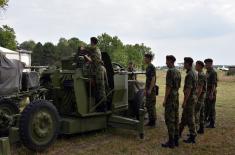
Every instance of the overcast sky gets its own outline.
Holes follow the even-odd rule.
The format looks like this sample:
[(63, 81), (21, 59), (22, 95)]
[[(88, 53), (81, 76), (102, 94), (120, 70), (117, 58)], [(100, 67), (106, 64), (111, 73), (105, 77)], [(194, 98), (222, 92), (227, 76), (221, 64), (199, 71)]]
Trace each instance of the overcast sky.
[(5, 12), (1, 12), (0, 25), (6, 24), (14, 28), (16, 32), (18, 41), (21, 42), (31, 39), (38, 41), (45, 42), (50, 41), (56, 43), (60, 37), (69, 38), (76, 37), (87, 42), (89, 41), (90, 36), (96, 36), (105, 32), (111, 35), (116, 35), (125, 43), (131, 44), (138, 43), (143, 43), (151, 47), (156, 56), (154, 62), (157, 65), (164, 65), (166, 54), (174, 54), (177, 58), (177, 62), (182, 62), (184, 56), (190, 56), (197, 60), (210, 57), (214, 59), (216, 64), (220, 64), (235, 65), (235, 0), (10, 0), (9, 6)]

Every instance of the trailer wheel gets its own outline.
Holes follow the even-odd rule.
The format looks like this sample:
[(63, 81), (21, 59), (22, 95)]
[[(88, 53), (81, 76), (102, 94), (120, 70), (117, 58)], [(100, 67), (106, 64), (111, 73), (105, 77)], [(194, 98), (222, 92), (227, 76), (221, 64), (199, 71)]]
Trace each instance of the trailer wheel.
[(20, 138), (23, 144), (29, 149), (35, 151), (42, 151), (46, 149), (51, 145), (53, 144), (57, 137), (59, 130), (59, 116), (57, 111), (54, 105), (48, 101), (44, 100), (36, 100), (27, 105), (27, 106), (23, 111), (20, 118), (19, 130)]
[(1, 98), (0, 101), (0, 136), (4, 136), (8, 135), (9, 129), (11, 127), (12, 121), (12, 116), (19, 113), (19, 109), (17, 105), (13, 100)]

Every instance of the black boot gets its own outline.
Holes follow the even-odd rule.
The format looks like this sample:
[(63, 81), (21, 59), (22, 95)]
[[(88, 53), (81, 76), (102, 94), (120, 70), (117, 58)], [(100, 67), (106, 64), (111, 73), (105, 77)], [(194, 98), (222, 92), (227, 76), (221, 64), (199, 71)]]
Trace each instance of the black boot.
[(175, 139), (171, 138), (167, 141), (169, 142), (165, 142), (167, 143), (162, 144), (162, 147), (167, 148), (172, 148), (172, 150), (175, 146), (174, 140)]
[(154, 119), (150, 120), (149, 121), (145, 126), (155, 127), (156, 125), (156, 120)]
[(195, 138), (197, 136), (191, 135), (190, 135), (187, 140), (184, 140), (185, 143), (192, 143), (192, 144), (196, 143)]
[(204, 134), (204, 125), (200, 125), (200, 127), (198, 131), (196, 132), (199, 134)]
[(207, 127), (206, 125), (206, 128), (215, 128), (215, 124), (214, 121), (210, 121), (210, 123)]
[(177, 135), (175, 135), (174, 140), (175, 146), (178, 147), (179, 145), (179, 136)]
[(182, 136), (182, 133), (184, 129), (184, 127), (180, 126), (179, 129), (179, 138), (183, 137)]

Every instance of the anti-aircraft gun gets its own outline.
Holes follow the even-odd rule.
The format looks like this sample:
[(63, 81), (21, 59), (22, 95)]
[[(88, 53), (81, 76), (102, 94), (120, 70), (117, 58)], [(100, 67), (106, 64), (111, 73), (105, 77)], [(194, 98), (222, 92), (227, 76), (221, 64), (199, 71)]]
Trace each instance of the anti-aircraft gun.
[[(138, 131), (140, 138), (144, 138), (144, 131), (143, 127), (144, 119), (144, 111), (141, 107), (143, 100), (143, 90), (140, 83), (137, 81), (128, 81), (128, 72), (123, 71), (115, 72), (109, 56), (107, 53), (102, 53), (103, 62), (107, 72), (107, 81), (108, 85), (107, 92), (107, 110), (103, 112), (97, 112), (96, 109), (99, 106), (100, 102), (97, 103), (95, 99), (95, 85), (93, 84), (94, 78), (91, 73), (89, 66), (87, 66), (81, 55), (77, 64), (74, 60), (74, 58), (70, 58), (62, 60), (62, 68), (45, 70), (41, 75), (40, 80), (40, 87), (37, 88), (37, 91), (40, 95), (35, 94), (29, 95), (30, 102), (20, 113), (18, 108), (14, 113), (7, 113), (6, 111), (0, 115), (0, 127), (6, 125), (2, 122), (13, 122), (7, 128), (9, 134), (9, 138), (12, 143), (19, 140), (28, 148), (34, 151), (41, 151), (46, 149), (53, 144), (59, 134), (74, 134), (97, 130), (104, 129), (110, 126), (130, 129)], [(1, 107), (1, 102), (7, 98), (11, 100), (11, 96), (2, 96), (0, 103), (0, 111), (5, 109)], [(34, 90), (28, 90), (29, 93)]]

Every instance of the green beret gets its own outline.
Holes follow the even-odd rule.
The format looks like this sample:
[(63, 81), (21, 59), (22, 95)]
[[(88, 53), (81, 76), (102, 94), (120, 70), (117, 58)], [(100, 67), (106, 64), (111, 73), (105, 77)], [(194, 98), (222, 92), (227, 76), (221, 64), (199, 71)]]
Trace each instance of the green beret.
[(204, 62), (207, 63), (213, 63), (213, 59), (209, 58), (207, 59), (205, 59)]
[(171, 61), (174, 62), (176, 61), (176, 58), (172, 55), (168, 55), (167, 54), (166, 59)]
[(192, 65), (194, 61), (191, 57), (185, 57), (184, 60), (184, 62), (189, 64)]

